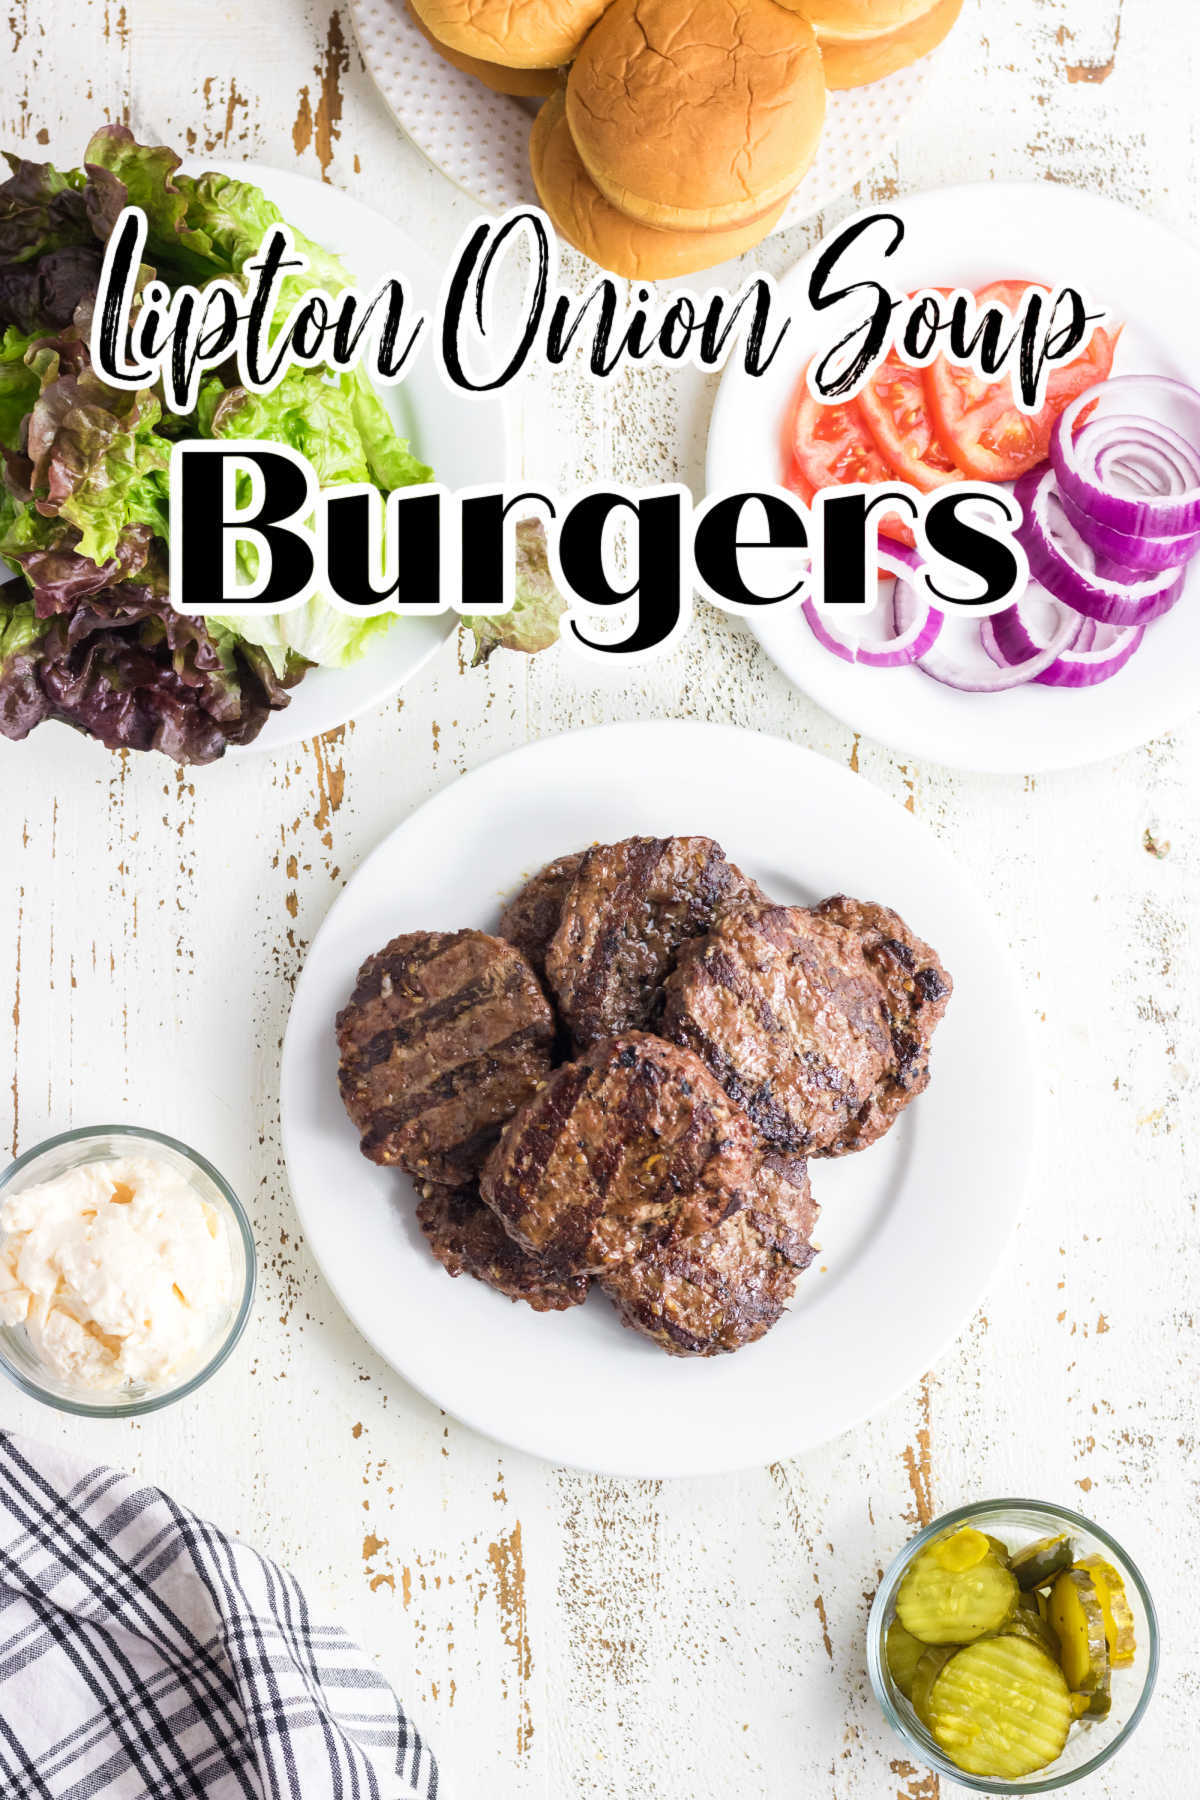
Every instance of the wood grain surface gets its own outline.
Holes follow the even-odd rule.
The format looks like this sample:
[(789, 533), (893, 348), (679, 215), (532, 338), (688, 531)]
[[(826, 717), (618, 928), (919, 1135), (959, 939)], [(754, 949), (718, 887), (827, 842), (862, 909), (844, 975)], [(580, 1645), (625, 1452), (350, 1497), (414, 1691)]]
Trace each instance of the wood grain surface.
[[(670, 661), (603, 679), (560, 653), (470, 670), (452, 642), (401, 699), (299, 750), (182, 773), (152, 756), (117, 757), (56, 727), (0, 751), (0, 1040), (12, 1150), (71, 1125), (113, 1118), (151, 1123), (199, 1145), (231, 1177), (252, 1210), (262, 1265), (258, 1312), (239, 1354), (195, 1402), (130, 1425), (66, 1421), (5, 1390), (0, 1422), (133, 1467), (303, 1574), (375, 1655), (429, 1732), (459, 1800), (725, 1800), (729, 1797), (934, 1800), (939, 1783), (906, 1760), (876, 1711), (864, 1673), (863, 1623), (880, 1570), (919, 1521), (970, 1498), (1022, 1492), (1077, 1504), (1115, 1531), (1147, 1572), (1161, 1611), (1165, 1651), (1158, 1698), (1130, 1751), (1077, 1791), (1081, 1800), (1160, 1800), (1196, 1792), (1198, 1565), (1196, 1269), (1200, 1128), (1200, 723), (1110, 764), (1035, 781), (963, 776), (905, 761), (855, 738), (786, 685), (738, 626), (707, 611)], [(380, 1364), (340, 1313), (299, 1237), (277, 1143), (277, 1060), (294, 978), (328, 905), (375, 842), (416, 803), (491, 755), (532, 738), (605, 720), (667, 716), (721, 719), (788, 736), (850, 766), (924, 818), (991, 898), (1026, 982), (1046, 1101), (1036, 1180), (1011, 1254), (980, 1315), (918, 1387), (858, 1429), (802, 1460), (725, 1479), (665, 1484), (594, 1479), (507, 1454), (441, 1415)], [(72, 163), (104, 117), (192, 151), (292, 166), (377, 206), (446, 257), (473, 211), (395, 130), (360, 63), (346, 15), (323, 0), (270, 0), (223, 9), (189, 0), (8, 0), (0, 78), (0, 144)], [(1043, 179), (1104, 191), (1196, 239), (1200, 215), (1199, 39), (1192, 0), (971, 0), (921, 114), (867, 187), (871, 198), (967, 179)], [(592, 474), (699, 482), (711, 379), (645, 371), (598, 388), (567, 368), (525, 384), (518, 405), (525, 471), (566, 487)], [(781, 272), (853, 201), (764, 248), (762, 262)]]

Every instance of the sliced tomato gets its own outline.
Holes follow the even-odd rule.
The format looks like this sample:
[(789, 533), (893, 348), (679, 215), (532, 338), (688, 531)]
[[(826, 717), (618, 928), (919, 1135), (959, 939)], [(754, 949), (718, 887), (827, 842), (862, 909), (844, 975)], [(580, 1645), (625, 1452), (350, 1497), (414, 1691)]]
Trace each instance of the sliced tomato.
[[(939, 357), (924, 370), (924, 384), (930, 413), (938, 438), (960, 471), (973, 479), (996, 482), (1012, 481), (1045, 460), (1054, 423), (1071, 400), (1110, 375), (1118, 332), (1095, 328), (1086, 348), (1071, 362), (1054, 366), (1047, 382), (1045, 404), (1036, 415), (1023, 414), (1015, 403), (1009, 376), (988, 384), (968, 370)], [(1000, 281), (978, 291), (976, 298), (980, 305), (999, 300), (1015, 313), (1032, 282)]]
[(860, 392), (857, 402), (872, 439), (895, 476), (926, 493), (946, 484), (963, 481), (964, 475), (944, 447), (934, 425), (921, 369), (910, 367), (893, 355), (883, 362)]
[[(785, 427), (783, 448), (784, 484), (808, 503), (820, 489), (846, 485), (888, 483), (896, 479), (893, 470), (874, 442), (857, 402), (823, 404), (813, 398), (807, 384), (807, 368), (798, 383)], [(880, 526), (881, 533), (912, 546), (915, 541), (906, 522), (889, 514)]]

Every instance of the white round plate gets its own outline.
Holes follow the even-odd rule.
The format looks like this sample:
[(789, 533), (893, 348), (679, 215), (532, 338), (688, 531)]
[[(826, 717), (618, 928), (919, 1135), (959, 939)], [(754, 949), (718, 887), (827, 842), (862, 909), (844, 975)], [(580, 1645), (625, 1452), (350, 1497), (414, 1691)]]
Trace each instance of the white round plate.
[[(849, 771), (787, 742), (717, 725), (667, 722), (602, 727), (527, 746), (460, 778), (402, 823), (360, 868), (316, 935), (296, 992), (282, 1057), (282, 1126), (289, 1178), (305, 1235), (339, 1302), (380, 1356), (436, 1404), (490, 1437), (558, 1463), (627, 1476), (676, 1476), (739, 1469), (798, 1453), (843, 1431), (921, 1376), (975, 1311), (1019, 1212), (1032, 1135), (1033, 1088), (1021, 995), (987, 908), (942, 845), (906, 812)], [(625, 1328), (599, 1292), (568, 1314), (537, 1314), (466, 1277), (451, 1281), (423, 1243), (407, 1178), (364, 1161), (338, 1095), (334, 1016), (350, 995), (360, 962), (402, 931), (425, 928), (495, 928), (502, 902), (548, 859), (570, 849), (634, 834), (707, 833), (779, 901), (806, 904), (839, 890), (888, 902), (940, 951), (957, 987), (934, 1047), (932, 1084), (883, 1141), (858, 1155), (812, 1164), (813, 1189), (822, 1207), (816, 1261), (800, 1280), (794, 1306), (761, 1342), (710, 1360), (675, 1359)]]
[[(385, 274), (400, 273), (413, 310), (433, 319), (441, 274), (424, 250), (387, 218), (331, 187), (287, 171), (206, 159), (202, 166), (258, 184), (291, 224), (342, 259), (361, 287), (369, 289)], [(402, 384), (376, 389), (387, 411), (421, 460), (434, 468), (437, 479), (453, 489), (504, 479), (508, 471), (509, 439), (505, 401), (497, 394), (472, 396), (444, 384), (425, 348), (419, 349)], [(334, 728), (392, 697), (421, 669), (453, 630), (457, 620), (449, 614), (401, 621), (371, 645), (362, 658), (343, 669), (312, 669), (292, 692), (288, 707), (271, 714), (258, 737), (240, 753), (274, 752)]]
[[(498, 212), (538, 203), (529, 167), (529, 133), (538, 102), (493, 93), (478, 80), (450, 65), (415, 27), (403, 0), (351, 0), (351, 12), (364, 62), (398, 124), (436, 167), (485, 209)], [(864, 88), (829, 93), (824, 131), (817, 155), (774, 230), (779, 232), (802, 222), (854, 186), (887, 154), (919, 99), (934, 57)]]
[[(1200, 703), (1194, 672), (1200, 660), (1200, 565), (1193, 565), (1186, 595), (1169, 615), (1151, 625), (1139, 650), (1117, 677), (1089, 690), (1058, 690), (1033, 684), (997, 695), (964, 694), (940, 685), (914, 668), (880, 670), (843, 663), (817, 643), (797, 610), (767, 609), (751, 625), (761, 645), (792, 682), (851, 728), (907, 753), (955, 767), (1002, 773), (1030, 773), (1083, 765), (1125, 752), (1179, 725)], [(1191, 322), (1200, 285), (1200, 254), (1154, 222), (1101, 197), (1047, 184), (966, 186), (918, 195), (886, 205), (905, 222), (906, 239), (884, 266), (892, 292), (959, 284), (972, 288), (1009, 276), (1075, 284), (1124, 324), (1113, 372), (1167, 374), (1200, 385), (1200, 352)], [(743, 490), (782, 480), (780, 441), (790, 397), (811, 355), (836, 341), (837, 331), (807, 308), (806, 288), (819, 245), (781, 281), (779, 302), (794, 320), (784, 348), (766, 374), (755, 380), (731, 361), (721, 383), (709, 430), (706, 476), (708, 490)], [(860, 258), (856, 277), (883, 272)], [(964, 633), (970, 622), (949, 622)]]

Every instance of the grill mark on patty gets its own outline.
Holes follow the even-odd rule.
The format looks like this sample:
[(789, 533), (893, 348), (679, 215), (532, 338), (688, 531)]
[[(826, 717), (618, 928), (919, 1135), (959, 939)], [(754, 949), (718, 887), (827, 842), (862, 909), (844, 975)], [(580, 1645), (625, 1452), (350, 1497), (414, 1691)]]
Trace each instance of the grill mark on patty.
[(667, 847), (667, 840), (662, 838), (641, 839), (630, 854), (625, 874), (613, 891), (609, 904), (609, 916), (597, 933), (579, 985), (574, 1009), (584, 1011), (598, 1008), (605, 998), (611, 998), (618, 972), (615, 962), (615, 953), (619, 943), (627, 934), (630, 912), (637, 903), (637, 896), (648, 884), (651, 873), (661, 859)]
[[(544, 1035), (537, 1026), (524, 1027), (480, 1054), (454, 1066), (423, 1088), (407, 1090), (404, 1097), (376, 1111), (374, 1117), (376, 1125), (393, 1131), (440, 1104), (460, 1098), (467, 1089), (484, 1087), (496, 1077), (519, 1076), (523, 1071), (506, 1059), (506, 1054), (522, 1048), (532, 1048), (544, 1041)], [(354, 1073), (352, 1069), (344, 1072), (342, 1079), (343, 1091), (353, 1088)]]
[(354, 995), (335, 1021), (340, 1052), (339, 1085), (347, 1110), (358, 1127), (364, 1155), (385, 1164), (400, 1164), (419, 1176), (459, 1183), (475, 1173), (504, 1123), (549, 1076), (554, 1017), (531, 967), (519, 951), (498, 938), (470, 930), (451, 933), (410, 933), (397, 938), (361, 966)]
[(510, 1125), (484, 1168), (481, 1190), (512, 1236), (557, 1270), (597, 1270), (636, 1253), (642, 1244), (665, 1232), (711, 1230), (741, 1204), (743, 1187), (756, 1166), (758, 1151), (750, 1126), (691, 1052), (642, 1033), (598, 1042), (578, 1064), (565, 1066)]
[[(349, 1037), (349, 1044), (354, 1049), (356, 1063), (364, 1072), (392, 1059), (395, 1052), (416, 1045), (434, 1029), (463, 1021), (476, 1011), (500, 999), (516, 996), (521, 992), (520, 969), (515, 969), (498, 985), (494, 979), (482, 978), (455, 993), (435, 1002), (404, 1020), (383, 1024), (368, 1037)], [(372, 1007), (363, 1008), (362, 1024), (366, 1027), (371, 1021)], [(373, 1004), (375, 1009), (384, 1010), (385, 1002), (381, 999)]]
[(577, 1050), (622, 1031), (648, 1028), (661, 1007), (662, 987), (680, 944), (706, 930), (721, 906), (762, 897), (712, 840), (701, 837), (640, 837), (595, 847), (585, 854), (563, 900), (559, 927), (546, 950), (545, 973)]
[(809, 1152), (832, 1140), (863, 1105), (895, 1051), (879, 983), (852, 934), (833, 921), (818, 919), (804, 910), (763, 903), (726, 908), (707, 937), (684, 945), (667, 985), (662, 1028), (668, 1037), (695, 1050), (768, 1143), (783, 1152)]
[[(804, 1151), (810, 1146), (813, 1134), (794, 1120), (776, 1094), (770, 1079), (758, 1083), (745, 1076), (723, 1045), (704, 1030), (698, 1018), (691, 1014), (681, 1017), (676, 1035), (703, 1058), (729, 1096), (746, 1112), (760, 1134), (782, 1151)], [(694, 994), (708, 986), (722, 989), (738, 1002), (739, 1016), (770, 1037), (786, 1042), (790, 1034), (763, 990), (754, 983), (745, 965), (716, 945), (708, 946), (692, 965)], [(849, 1112), (860, 1104), (860, 1096), (839, 1067), (813, 1049), (795, 1049), (805, 1067), (807, 1083), (834, 1097)], [(771, 931), (771, 941), (780, 942), (780, 933)]]

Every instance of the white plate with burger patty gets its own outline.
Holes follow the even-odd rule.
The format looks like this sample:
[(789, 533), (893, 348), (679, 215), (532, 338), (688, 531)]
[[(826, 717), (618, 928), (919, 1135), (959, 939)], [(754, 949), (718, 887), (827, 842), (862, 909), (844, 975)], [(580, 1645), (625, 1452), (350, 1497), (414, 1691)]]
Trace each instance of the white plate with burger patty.
[[(1139, 650), (1110, 680), (1086, 689), (1057, 688), (1031, 683), (998, 694), (957, 691), (912, 668), (878, 669), (842, 662), (815, 639), (800, 611), (766, 607), (752, 622), (753, 635), (791, 682), (854, 730), (908, 754), (958, 768), (1000, 773), (1032, 773), (1080, 766), (1124, 753), (1181, 725), (1200, 704), (1195, 672), (1200, 653), (1200, 563), (1189, 565), (1185, 593), (1170, 613), (1149, 625)], [(909, 196), (879, 208), (902, 219), (907, 236), (888, 259), (859, 254), (845, 281), (877, 279), (898, 296), (925, 286), (971, 288), (1010, 278), (1075, 285), (1122, 327), (1112, 374), (1168, 376), (1200, 388), (1200, 353), (1192, 320), (1200, 281), (1200, 252), (1155, 221), (1100, 196), (1048, 183), (971, 185)], [(790, 336), (768, 371), (755, 379), (730, 362), (720, 385), (709, 429), (706, 474), (708, 491), (746, 491), (783, 480), (781, 441), (793, 394), (807, 364), (862, 318), (861, 301), (822, 316), (811, 312), (805, 296), (819, 244), (779, 282), (779, 310), (794, 315)], [(976, 633), (971, 620), (948, 619), (941, 641)]]
[[(304, 1233), (335, 1295), (374, 1350), (436, 1405), (494, 1439), (557, 1463), (623, 1476), (677, 1476), (733, 1470), (800, 1453), (842, 1432), (918, 1379), (970, 1320), (1000, 1259), (1021, 1205), (1033, 1138), (1034, 1088), (1021, 992), (987, 905), (929, 830), (851, 771), (787, 742), (720, 725), (666, 722), (601, 727), (525, 746), (460, 778), (401, 823), (358, 870), (317, 934), (298, 985), (282, 1055), (282, 1126), (287, 1168)], [(932, 1082), (880, 1142), (859, 1154), (811, 1163), (819, 1255), (798, 1281), (793, 1305), (761, 1341), (712, 1359), (677, 1359), (623, 1326), (600, 1292), (569, 1312), (538, 1314), (464, 1275), (451, 1281), (421, 1236), (410, 1179), (364, 1160), (339, 1096), (334, 1017), (350, 996), (360, 964), (401, 931), (496, 927), (503, 904), (543, 864), (569, 851), (633, 835), (708, 834), (777, 901), (806, 905), (838, 891), (888, 904), (939, 953), (956, 989), (932, 1047)]]

